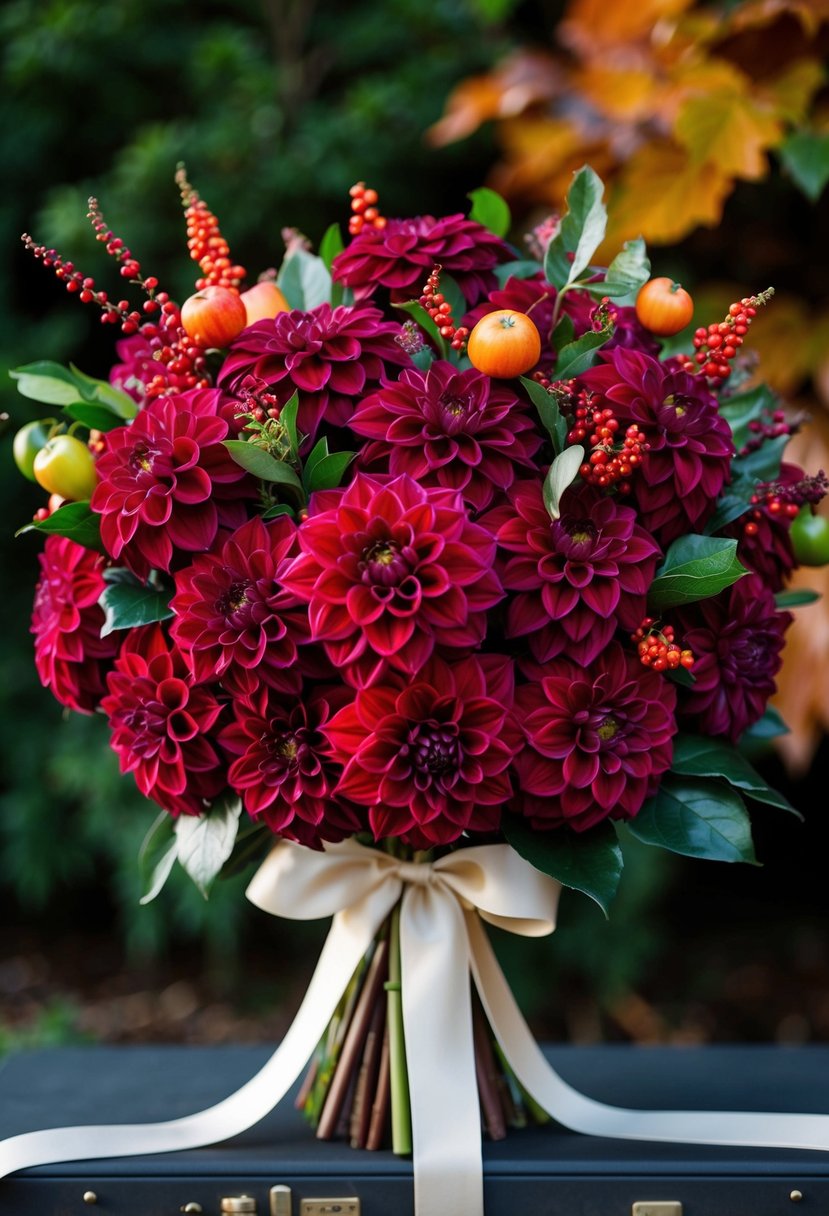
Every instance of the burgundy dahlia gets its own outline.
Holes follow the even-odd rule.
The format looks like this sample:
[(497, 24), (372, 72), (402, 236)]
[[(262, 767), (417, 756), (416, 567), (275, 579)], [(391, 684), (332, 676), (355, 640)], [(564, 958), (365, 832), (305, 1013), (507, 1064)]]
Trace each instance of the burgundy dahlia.
[(119, 635), (100, 636), (105, 614), (97, 603), (106, 586), (103, 577), (104, 557), (66, 538), (50, 535), (39, 558), (41, 573), (36, 587), (31, 627), (35, 640), (35, 663), (41, 683), (50, 690), (60, 704), (80, 712), (91, 713), (97, 706), (105, 690), (105, 673), (117, 653), (121, 639)]
[(695, 656), (693, 688), (683, 690), (680, 705), (680, 720), (692, 730), (736, 742), (746, 729), (762, 717), (768, 700), (775, 690), (775, 677), (781, 666), (785, 631), (793, 620), (791, 613), (776, 610), (773, 592), (757, 574), (749, 574), (715, 597), (678, 609), (676, 615), (679, 634)]
[(176, 573), (176, 593), (170, 605), (176, 615), (170, 627), (171, 636), (184, 653), (197, 683), (219, 679), (226, 690), (236, 696), (250, 696), (261, 683), (296, 693), (298, 684), (297, 645), (308, 640), (307, 610), (295, 597), (284, 590), (279, 580), (279, 571), (297, 551), (295, 524), (283, 515), (266, 525), (258, 516), (242, 526), (215, 552), (195, 557), (192, 565)]
[(500, 571), (504, 587), (510, 592), (506, 628), (507, 637), (526, 638), (534, 657), (542, 664), (564, 652), (577, 663), (590, 664), (609, 643), (617, 628), (634, 629), (645, 614), (647, 590), (653, 578), (659, 549), (651, 536), (637, 523), (635, 511), (589, 489), (568, 490), (562, 498), (560, 519), (552, 521), (544, 504), (540, 482), (520, 482), (509, 491), (510, 504), (493, 509), (482, 521), (496, 536), (500, 548), (511, 554)]
[(110, 720), (111, 745), (118, 755), (121, 773), (132, 772), (140, 792), (174, 815), (203, 813), (208, 804), (227, 787), (221, 758), (209, 736), (222, 710), (211, 688), (205, 685), (194, 686), (180, 651), (170, 648), (160, 626), (152, 625), (129, 631), (114, 668), (107, 678), (108, 693), (103, 699), (100, 707)]
[(367, 227), (333, 260), (333, 277), (353, 290), (357, 300), (368, 298), (379, 287), (390, 288), (394, 301), (419, 297), (431, 271), (437, 264), (456, 280), (468, 303), (472, 305), (498, 285), (493, 268), (512, 256), (507, 245), (484, 227), (459, 213), (438, 219), (430, 216), (388, 220), (386, 227), (380, 230)]
[(118, 427), (106, 434), (106, 449), (97, 462), (98, 484), (91, 498), (91, 509), (101, 515), (101, 536), (108, 553), (144, 578), (151, 569), (166, 571), (182, 563), (182, 556), (210, 549), (220, 526), (235, 528), (246, 518), (243, 498), (251, 496), (252, 484), (243, 469), (233, 461), (222, 443), (229, 433), (228, 423), (215, 413), (223, 398), (216, 390), (196, 390), (178, 396), (158, 398), (140, 412), (130, 426)]
[(579, 379), (582, 387), (600, 396), (623, 424), (638, 423), (651, 447), (631, 481), (642, 524), (664, 547), (685, 533), (700, 531), (715, 509), (716, 500), (728, 479), (733, 448), (730, 428), (718, 410), (717, 400), (701, 377), (684, 372), (671, 362), (663, 363), (642, 352), (618, 347), (605, 356), (605, 362), (589, 370)]
[(511, 389), (472, 369), (460, 372), (450, 363), (436, 360), (426, 372), (405, 369), (396, 383), (386, 383), (379, 391), (363, 400), (350, 422), (351, 430), (374, 441), (363, 450), (363, 459), (388, 470), (393, 475), (407, 474), (425, 486), (441, 486), (461, 493), (466, 503), (476, 512), (488, 507), (497, 491), (502, 492), (513, 483), (517, 467), (534, 468), (533, 456), (542, 442), (536, 427)]
[(234, 702), (235, 721), (221, 732), (220, 742), (234, 758), (227, 773), (230, 786), (239, 793), (251, 818), (264, 820), (272, 831), (311, 847), (320, 848), (323, 841), (336, 841), (365, 828), (364, 812), (333, 792), (342, 772), (342, 766), (333, 759), (333, 750), (324, 733), (328, 720), (350, 695), (343, 687), (318, 689), (304, 698), (277, 693), (264, 687), (246, 702)]
[(494, 572), (495, 542), (485, 529), (469, 521), (460, 495), (441, 488), (424, 488), (405, 475), (386, 482), (358, 473), (348, 489), (323, 492), (312, 497), (310, 517), (297, 530), (301, 552), (280, 575), (283, 586), (309, 604), (312, 639), (323, 642), (331, 661), (342, 670), (344, 678), (359, 685), (375, 682), (388, 668), (412, 674), (426, 662), (438, 645), (443, 649), (470, 649), (482, 642), (486, 629), (486, 611), (502, 599), (502, 587)]
[(116, 344), (116, 350), (119, 361), (111, 368), (109, 375), (109, 383), (126, 393), (141, 406), (144, 402), (146, 387), (159, 372), (159, 365), (154, 356), (154, 350), (147, 337), (140, 330), (136, 334), (120, 339)]
[[(759, 503), (722, 529), (722, 534), (738, 540), (737, 557), (743, 565), (761, 575), (765, 584), (775, 593), (782, 590), (796, 564), (790, 533), (793, 518), (783, 510), (771, 511), (763, 500), (763, 486), (757, 485)], [(781, 466), (776, 485), (782, 487), (799, 487), (806, 475), (799, 466), (784, 462)], [(795, 502), (803, 501), (798, 497)]]
[(590, 666), (582, 667), (562, 657), (551, 661), (542, 680), (516, 689), (516, 715), (527, 744), (514, 761), (520, 792), (516, 807), (540, 830), (567, 825), (581, 833), (605, 819), (633, 819), (654, 789), (657, 779), (670, 768), (676, 723), (674, 713), (676, 698), (674, 686), (658, 673), (644, 668), (633, 654), (614, 640)]
[(248, 376), (266, 385), (283, 405), (299, 390), (298, 429), (312, 441), (322, 421), (338, 427), (348, 424), (358, 399), (377, 388), (388, 368), (410, 363), (408, 357), (394, 340), (401, 330), (397, 323), (384, 321), (381, 311), (368, 305), (332, 308), (326, 302), (307, 312), (293, 310), (259, 322), (245, 329), (232, 345), (219, 375), (219, 385), (232, 394), (238, 393)]
[(399, 837), (416, 847), (450, 844), (467, 831), (493, 831), (498, 827), (501, 811), (511, 792), (508, 769), (519, 740), (508, 714), (513, 694), (512, 662), (503, 656), (481, 655), (450, 664), (434, 658), (410, 679), (393, 674), (381, 685), (359, 691), (352, 703), (341, 709), (324, 729), (336, 759), (345, 766), (338, 793), (367, 808), (374, 838)]

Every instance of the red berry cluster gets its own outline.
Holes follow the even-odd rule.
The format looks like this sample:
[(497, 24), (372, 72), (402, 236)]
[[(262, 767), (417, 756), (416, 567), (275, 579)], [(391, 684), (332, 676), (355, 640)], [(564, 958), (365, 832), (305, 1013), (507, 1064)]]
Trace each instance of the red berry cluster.
[(694, 360), (698, 367), (694, 369), (694, 362), (686, 358), (684, 362), (687, 370), (698, 370), (711, 379), (725, 381), (731, 374), (731, 361), (736, 357), (759, 307), (767, 303), (774, 293), (774, 289), (770, 288), (765, 291), (731, 304), (725, 319), (721, 322), (699, 327), (694, 333), (693, 344), (696, 352)]
[(360, 234), (366, 226), (379, 230), (385, 229), (388, 220), (380, 212), (378, 206), (378, 192), (371, 188), (367, 188), (365, 182), (361, 181), (350, 187), (351, 206), (352, 214), (349, 221), (349, 233), (354, 236)]
[(674, 628), (670, 625), (665, 625), (658, 629), (655, 618), (645, 617), (634, 633), (629, 636), (636, 643), (640, 660), (643, 665), (657, 671), (674, 670), (681, 666), (687, 669), (693, 668), (695, 660), (693, 653), (690, 649), (683, 649), (676, 643)]
[(757, 535), (764, 510), (775, 519), (792, 521), (806, 503), (817, 505), (829, 490), (829, 480), (821, 469), (815, 476), (807, 476), (796, 482), (787, 484), (779, 482), (759, 483), (750, 500), (752, 506), (746, 516), (746, 521), (743, 526), (744, 535), (749, 537)]
[(176, 182), (180, 189), (187, 227), (187, 244), (192, 260), (198, 263), (203, 277), (196, 280), (196, 290), (209, 286), (218, 286), (237, 291), (246, 276), (245, 268), (232, 262), (229, 247), (220, 230), (218, 220), (188, 181), (185, 168), (180, 164), (176, 173)]
[(617, 444), (620, 424), (610, 408), (597, 406), (583, 390), (578, 396), (572, 427), (568, 434), (568, 443), (587, 443), (592, 450), (586, 462), (581, 465), (580, 474), (585, 481), (602, 489), (617, 488), (623, 495), (631, 491), (629, 478), (641, 462), (643, 454), (650, 449), (645, 436), (636, 423), (628, 425), (621, 443)]
[(456, 328), (452, 316), (451, 305), (440, 290), (440, 277), (442, 266), (435, 265), (426, 283), (419, 301), (437, 326), (441, 337), (449, 341), (452, 349), (460, 351), (469, 337), (469, 330), (465, 327)]

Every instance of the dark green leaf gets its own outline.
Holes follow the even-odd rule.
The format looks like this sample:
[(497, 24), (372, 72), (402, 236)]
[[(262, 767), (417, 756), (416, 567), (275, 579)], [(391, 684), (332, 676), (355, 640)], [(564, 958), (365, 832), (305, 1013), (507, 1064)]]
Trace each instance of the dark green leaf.
[(745, 731), (740, 740), (756, 742), (767, 741), (785, 734), (789, 733), (789, 729), (779, 712), (774, 707), (769, 705), (760, 719)]
[(801, 130), (789, 135), (777, 149), (784, 167), (801, 190), (811, 202), (816, 202), (822, 193), (829, 178), (829, 133)]
[(447, 348), (445, 340), (441, 336), (437, 326), (429, 314), (418, 301), (412, 300), (406, 302), (395, 304), (394, 307), (406, 312), (435, 343), (441, 358), (447, 358)]
[(270, 507), (262, 514), (261, 518), (265, 521), (276, 518), (283, 515), (286, 515), (292, 518), (296, 515), (294, 511), (288, 504), (278, 503)]
[(356, 454), (352, 452), (336, 452), (327, 455), (317, 462), (308, 477), (306, 483), (309, 492), (325, 489), (330, 489), (339, 486), (346, 470)]
[(279, 415), (279, 421), (284, 427), (290, 443), (290, 452), (293, 459), (298, 456), (299, 442), (297, 427), (297, 417), (299, 405), (299, 398), (298, 391), (295, 391), (291, 397), (281, 409)]
[(778, 437), (764, 440), (760, 447), (744, 456), (736, 457), (732, 463), (732, 469), (735, 476), (755, 482), (760, 481), (764, 482), (776, 480), (779, 476), (784, 450), (790, 438), (787, 434)]
[(609, 340), (612, 331), (603, 330), (599, 332), (589, 331), (559, 350), (555, 368), (556, 379), (566, 380), (582, 374), (597, 362), (597, 352)]
[(411, 363), (419, 370), (424, 371), (428, 371), (435, 359), (435, 355), (432, 349), (428, 345), (424, 345), (421, 349), (410, 355)]
[(464, 295), (456, 280), (449, 274), (442, 272), (440, 278), (440, 291), (444, 295), (445, 301), (449, 303), (455, 326), (458, 326), (469, 308)]
[(105, 432), (124, 425), (124, 420), (105, 406), (95, 403), (77, 401), (63, 407), (64, 413), (73, 419), (92, 429)]
[(677, 666), (676, 668), (668, 669), (665, 673), (669, 679), (681, 687), (692, 688), (696, 682), (696, 679), (690, 670), (681, 666)]
[(822, 598), (821, 593), (810, 589), (794, 589), (778, 593), (775, 597), (775, 604), (778, 609), (788, 609), (808, 605), (816, 602)]
[(802, 818), (785, 797), (770, 786), (738, 750), (723, 740), (711, 737), (680, 733), (674, 738), (672, 772), (686, 777), (720, 777), (746, 793), (755, 800), (790, 812)]
[(633, 305), (640, 288), (649, 280), (651, 267), (644, 240), (640, 237), (624, 243), (622, 251), (614, 258), (607, 269), (604, 281), (584, 284), (584, 290), (600, 299), (606, 296), (621, 305)]
[(139, 876), (142, 893), (139, 903), (144, 906), (154, 900), (163, 887), (175, 863), (177, 856), (177, 845), (174, 828), (175, 821), (169, 813), (162, 811), (156, 818), (143, 840), (138, 855)]
[(535, 260), (525, 259), (520, 259), (495, 266), (494, 271), (500, 287), (504, 287), (510, 277), (521, 279), (531, 278), (541, 270), (541, 264)]
[(304, 462), (302, 473), (302, 478), (306, 491), (309, 489), (310, 479), (313, 475), (314, 470), (317, 464), (329, 455), (329, 451), (327, 438), (323, 436), (315, 445)]
[(672, 543), (648, 592), (648, 605), (656, 612), (679, 605), (698, 601), (715, 595), (735, 582), (748, 572), (736, 558), (737, 540), (691, 534), (680, 538)]
[(554, 351), (558, 352), (565, 347), (572, 343), (575, 339), (575, 327), (572, 319), (568, 314), (563, 314), (560, 318), (552, 334), (551, 343)]
[(233, 795), (214, 804), (205, 814), (197, 816), (183, 815), (178, 818), (175, 827), (178, 859), (206, 899), (212, 884), (232, 852), (238, 829), (242, 807), (241, 800)]
[(288, 464), (277, 459), (269, 453), (255, 444), (244, 440), (225, 440), (224, 444), (234, 461), (253, 475), (264, 481), (286, 485), (301, 493), (302, 485), (296, 473)]
[(472, 206), (469, 218), (485, 227), (499, 237), (507, 236), (511, 222), (511, 215), (509, 207), (505, 200), (496, 192), (486, 187), (482, 187), (471, 191), (468, 195), (472, 202)]
[(110, 582), (101, 595), (98, 603), (104, 612), (105, 620), (100, 636), (104, 637), (116, 631), (137, 627), (167, 619), (174, 615), (169, 605), (172, 592), (151, 586), (134, 585), (127, 582)]
[(335, 222), (330, 225), (324, 234), (319, 245), (319, 255), (326, 269), (330, 272), (334, 258), (344, 249), (344, 243), (340, 225)]
[(615, 834), (608, 824), (602, 824), (584, 833), (576, 833), (565, 827), (544, 832), (533, 829), (526, 820), (516, 815), (503, 815), (502, 826), (505, 837), (518, 854), (542, 872), (551, 876), (566, 886), (581, 891), (595, 901), (607, 917), (609, 905), (617, 891), (623, 868), (622, 852)]
[(585, 456), (584, 448), (577, 444), (565, 448), (554, 459), (543, 482), (543, 500), (551, 519), (556, 520), (560, 517), (560, 501), (564, 492), (575, 480)]
[(554, 454), (559, 454), (564, 448), (568, 431), (567, 425), (561, 414), (556, 397), (536, 381), (526, 377), (520, 377), (521, 382), (537, 411), (542, 424), (549, 434), (553, 445)]
[(602, 200), (604, 188), (600, 178), (589, 166), (583, 166), (575, 174), (567, 196), (568, 210), (563, 219), (558, 233), (548, 245), (544, 262), (545, 279), (559, 290), (578, 279), (584, 269), (588, 266), (606, 231), (607, 213)]
[(750, 424), (761, 420), (764, 414), (773, 412), (779, 405), (778, 399), (768, 386), (764, 384), (722, 400), (719, 404), (719, 412), (726, 420), (731, 428), (735, 449), (740, 450), (753, 436)]
[(26, 525), (18, 530), (14, 535), (19, 535), (34, 530), (51, 535), (64, 536), (87, 548), (103, 552), (103, 547), (100, 534), (100, 517), (91, 511), (87, 500), (64, 504), (46, 519)]
[(752, 505), (749, 500), (753, 490), (753, 483), (745, 483), (738, 479), (719, 498), (715, 512), (706, 523), (705, 534), (713, 535), (744, 514)]
[(660, 847), (686, 856), (730, 862), (742, 861), (756, 864), (749, 818), (741, 797), (726, 785), (709, 780), (665, 776), (657, 793), (626, 826), (633, 835), (644, 843)]
[(299, 249), (289, 255), (282, 264), (277, 282), (291, 308), (308, 311), (323, 303), (331, 301), (331, 276), (322, 258), (312, 254), (305, 250)]

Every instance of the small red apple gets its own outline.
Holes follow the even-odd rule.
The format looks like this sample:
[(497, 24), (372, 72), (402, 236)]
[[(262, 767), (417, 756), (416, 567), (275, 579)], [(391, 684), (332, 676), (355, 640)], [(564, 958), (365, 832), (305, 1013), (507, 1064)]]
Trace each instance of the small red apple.
[(207, 286), (187, 299), (181, 307), (181, 325), (195, 344), (203, 349), (224, 348), (246, 327), (247, 321), (245, 306), (237, 292), (218, 286)]
[(289, 311), (290, 307), (284, 295), (276, 283), (271, 280), (263, 280), (242, 293), (240, 297), (245, 307), (248, 326), (260, 320), (273, 318), (280, 312)]

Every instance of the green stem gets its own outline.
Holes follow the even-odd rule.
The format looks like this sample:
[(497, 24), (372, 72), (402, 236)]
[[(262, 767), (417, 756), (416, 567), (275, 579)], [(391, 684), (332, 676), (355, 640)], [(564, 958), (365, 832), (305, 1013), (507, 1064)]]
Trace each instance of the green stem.
[(387, 984), (391, 1094), (392, 1146), (396, 1155), (408, 1155), (412, 1154), (412, 1136), (408, 1076), (403, 1025), (400, 940), (400, 904), (392, 910), (390, 931), (389, 980)]

